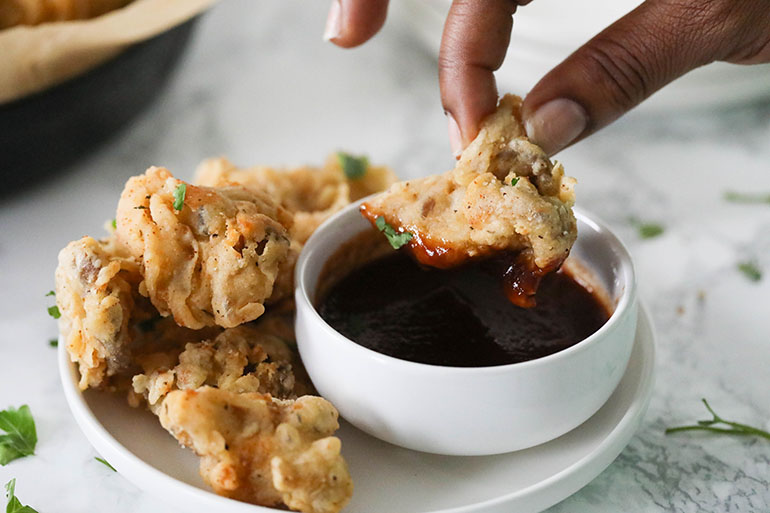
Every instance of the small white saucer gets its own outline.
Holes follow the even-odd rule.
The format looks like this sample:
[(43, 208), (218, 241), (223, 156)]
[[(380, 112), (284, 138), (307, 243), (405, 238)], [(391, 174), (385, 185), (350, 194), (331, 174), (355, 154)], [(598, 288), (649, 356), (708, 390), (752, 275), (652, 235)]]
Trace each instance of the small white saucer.
[[(566, 435), (534, 448), (497, 456), (465, 457), (439, 456), (402, 449), (371, 437), (344, 423), (339, 434), (355, 485), (354, 497), (343, 513), (482, 513), (537, 512), (559, 502), (589, 483), (617, 457), (640, 425), (651, 395), (655, 354), (654, 334), (646, 310), (640, 308), (636, 339), (627, 369), (619, 385), (605, 405), (590, 419)], [(78, 424), (95, 449), (126, 478), (142, 490), (189, 512), (251, 513), (276, 510), (242, 503), (215, 495), (198, 476), (198, 459), (191, 451), (182, 449), (149, 412), (130, 408), (122, 397), (91, 391), (82, 394), (77, 387), (78, 373), (59, 343), (59, 364), (65, 396)]]

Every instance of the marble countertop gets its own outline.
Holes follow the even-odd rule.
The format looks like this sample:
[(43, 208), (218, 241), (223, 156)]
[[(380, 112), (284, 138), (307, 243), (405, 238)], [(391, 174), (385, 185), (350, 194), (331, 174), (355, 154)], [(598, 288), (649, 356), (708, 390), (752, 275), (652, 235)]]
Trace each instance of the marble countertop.
[[(322, 42), (326, 6), (323, 2), (231, 0), (215, 8), (202, 22), (180, 70), (150, 111), (103, 148), (36, 188), (0, 202), (0, 408), (28, 403), (35, 414), (40, 440), (36, 455), (0, 468), (0, 485), (16, 476), (18, 495), (42, 513), (100, 511), (119, 513), (174, 511), (94, 461), (95, 452), (78, 429), (65, 404), (56, 367), (56, 353), (47, 342), (56, 335), (56, 324), (46, 314), (58, 249), (84, 234), (101, 234), (104, 221), (113, 218), (117, 197), (127, 177), (155, 164), (167, 166), (180, 178), (190, 178), (197, 162), (208, 156), (226, 155), (240, 165), (320, 163), (328, 152), (341, 148), (370, 155), (370, 160), (390, 165), (404, 178), (446, 170), (452, 165), (439, 98), (434, 57), (424, 51), (405, 24), (393, 22), (366, 47), (348, 52)], [(606, 220), (627, 244), (636, 262), (642, 298), (651, 311), (658, 334), (657, 380), (644, 425), (616, 461), (584, 489), (552, 508), (551, 512), (766, 511), (770, 510), (770, 443), (763, 439), (690, 435), (664, 436), (664, 427), (707, 417), (699, 400), (705, 396), (724, 417), (770, 429), (770, 205), (738, 205), (723, 201), (726, 190), (770, 192), (770, 102), (725, 111), (653, 117), (635, 114), (559, 155), (571, 175), (578, 177), (578, 205)], [(662, 236), (642, 240), (628, 221), (632, 217), (665, 225)], [(754, 259), (765, 272), (765, 279), (753, 283), (736, 269), (737, 262)]]

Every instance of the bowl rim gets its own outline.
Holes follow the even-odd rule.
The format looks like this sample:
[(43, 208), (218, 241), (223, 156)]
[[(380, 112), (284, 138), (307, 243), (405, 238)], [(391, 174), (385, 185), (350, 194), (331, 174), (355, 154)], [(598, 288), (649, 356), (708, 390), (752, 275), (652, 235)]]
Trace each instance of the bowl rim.
[[(358, 211), (361, 204), (373, 195), (354, 202), (332, 215), (317, 228), (306, 242), (299, 255), (295, 270), (297, 310), (302, 306), (310, 311), (311, 319), (317, 324), (338, 343), (349, 346), (353, 351), (365, 358), (395, 367), (406, 372), (439, 373), (463, 376), (474, 374), (486, 376), (504, 374), (521, 369), (532, 369), (565, 359), (588, 350), (605, 337), (636, 304), (637, 292), (636, 275), (632, 258), (627, 248), (605, 223), (580, 208), (572, 207), (577, 220), (587, 224), (596, 232), (605, 238), (607, 242), (615, 251), (621, 264), (619, 276), (624, 280), (625, 287), (609, 319), (593, 334), (571, 346), (546, 356), (527, 361), (501, 365), (480, 367), (456, 367), (422, 363), (402, 359), (383, 354), (363, 346), (344, 336), (325, 321), (309, 297), (306, 273), (310, 260), (317, 251), (316, 247), (324, 237), (324, 233), (350, 216), (352, 211)], [(337, 248), (351, 239), (341, 239)], [(295, 322), (300, 322), (298, 315)]]

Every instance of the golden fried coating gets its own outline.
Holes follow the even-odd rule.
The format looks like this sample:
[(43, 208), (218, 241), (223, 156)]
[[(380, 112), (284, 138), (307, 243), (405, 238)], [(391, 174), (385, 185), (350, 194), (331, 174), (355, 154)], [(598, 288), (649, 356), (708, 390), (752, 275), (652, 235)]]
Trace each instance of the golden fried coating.
[(81, 377), (79, 384), (81, 389), (104, 384), (107, 377), (127, 368), (130, 363), (129, 349), (131, 338), (130, 326), (135, 306), (135, 297), (133, 293), (140, 279), (138, 264), (130, 258), (116, 256), (111, 241), (97, 241), (89, 236), (69, 243), (59, 254), (55, 275), (57, 304), (61, 314), (60, 331), (64, 339), (66, 348), (72, 360), (78, 363)]
[(93, 18), (127, 5), (131, 0), (0, 0), (0, 29), (7, 28), (18, 25), (35, 25), (48, 22), (73, 20)]
[(243, 185), (250, 190), (262, 191), (285, 208), (294, 214), (294, 223), (290, 231), (292, 240), (303, 244), (317, 227), (330, 216), (350, 203), (373, 193), (383, 191), (397, 180), (395, 175), (388, 167), (367, 165), (365, 173), (358, 178), (347, 178), (336, 155), (330, 155), (322, 168), (309, 167), (309, 166), (285, 170), (278, 170), (264, 166), (259, 166), (242, 169), (236, 167), (226, 159), (220, 158), (206, 160), (197, 168), (195, 184), (218, 187), (235, 184)]
[(200, 475), (219, 494), (259, 505), (276, 506), (283, 504), (294, 510), (310, 513), (336, 513), (347, 503), (352, 494), (353, 486), (346, 464), (340, 454), (340, 440), (331, 436), (338, 427), (338, 412), (329, 402), (319, 397), (303, 396), (296, 400), (281, 400), (257, 393), (235, 393), (205, 386), (196, 390), (179, 390), (170, 392), (163, 402), (159, 414), (161, 424), (183, 445), (192, 448), (201, 458)]
[(566, 257), (576, 237), (576, 221), (571, 209), (574, 202), (574, 179), (565, 176), (561, 164), (552, 164), (545, 153), (527, 139), (521, 119), (520, 98), (509, 95), (502, 98), (496, 112), (486, 119), (479, 134), (463, 153), (455, 169), (443, 174), (396, 184), (383, 194), (377, 195), (362, 206), (362, 211), (372, 222), (380, 216), (397, 230), (410, 232), (414, 236), (408, 244), (421, 263), (438, 267), (451, 267), (471, 258), (501, 251), (531, 251), (534, 263), (541, 269), (556, 268)]
[(187, 344), (182, 351), (162, 351), (136, 357), (144, 372), (132, 378), (134, 394), (144, 397), (151, 410), (156, 411), (164, 397), (174, 389), (193, 390), (205, 385), (237, 393), (251, 392), (266, 393), (278, 398), (292, 398), (312, 392), (312, 388), (291, 340), (283, 338), (277, 334), (283, 329), (279, 320), (270, 315), (258, 322), (224, 330), (213, 339)]
[(523, 306), (534, 305), (532, 295), (540, 276), (558, 268), (568, 255), (577, 235), (576, 220), (571, 208), (574, 202), (574, 179), (565, 176), (561, 164), (551, 162), (543, 151), (527, 139), (521, 118), (521, 99), (508, 94), (501, 99), (497, 111), (485, 120), (477, 137), (465, 150), (455, 168), (444, 174), (398, 183), (363, 204), (360, 211), (373, 223), (380, 217), (398, 232), (408, 232), (413, 235), (407, 246), (421, 263), (440, 268), (454, 267), (471, 258), (483, 257), (498, 252), (519, 253), (514, 266), (525, 270), (510, 279), (511, 283), (531, 282), (514, 302)]
[(234, 327), (257, 318), (264, 313), (264, 301), (271, 296), (279, 268), (288, 255), (290, 241), (285, 226), (291, 226), (291, 216), (261, 193), (236, 186), (216, 188), (185, 185), (184, 202), (180, 205), (178, 188), (184, 184), (164, 168), (151, 167), (144, 175), (131, 178), (127, 183), (118, 205), (116, 238), (129, 254), (141, 262), (142, 283), (139, 291), (148, 296), (162, 316), (172, 315), (177, 324), (194, 329), (210, 326)]

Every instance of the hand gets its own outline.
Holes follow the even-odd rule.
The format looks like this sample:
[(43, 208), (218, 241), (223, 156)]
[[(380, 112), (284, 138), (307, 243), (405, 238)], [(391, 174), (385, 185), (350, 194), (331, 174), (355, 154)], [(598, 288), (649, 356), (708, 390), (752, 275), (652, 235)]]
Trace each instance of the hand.
[[(662, 87), (690, 70), (714, 61), (750, 64), (770, 62), (770, 0), (648, 0), (597, 35), (542, 78), (525, 99), (523, 112), (529, 137), (549, 153), (553, 154), (609, 124)], [(513, 16), (518, 6), (527, 4), (531, 0), (454, 0), (445, 24), (439, 59), (439, 73), (442, 102), (449, 121), (450, 142), (456, 155), (477, 135), (480, 121), (495, 108), (498, 96), (493, 72), (501, 66), (509, 43)], [(341, 47), (353, 47), (371, 38), (384, 24), (388, 0), (333, 0), (325, 37)]]

